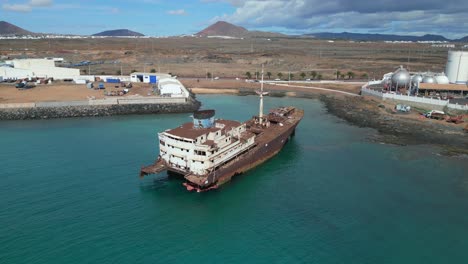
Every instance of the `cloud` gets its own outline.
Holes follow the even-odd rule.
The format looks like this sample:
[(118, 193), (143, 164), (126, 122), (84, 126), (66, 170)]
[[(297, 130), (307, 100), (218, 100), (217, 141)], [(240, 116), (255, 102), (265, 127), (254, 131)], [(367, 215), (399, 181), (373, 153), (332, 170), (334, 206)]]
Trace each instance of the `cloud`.
[(185, 10), (183, 9), (179, 9), (177, 10), (171, 10), (167, 11), (168, 14), (173, 15), (185, 15), (187, 14)]
[(54, 5), (52, 0), (30, 0), (29, 2), (22, 4), (9, 4), (7, 3), (2, 5), (2, 9), (6, 11), (17, 12), (30, 12), (36, 7), (46, 7)]
[(29, 5), (33, 7), (41, 7), (50, 6), (54, 3), (53, 2), (52, 0), (30, 0)]
[(370, 1), (366, 0), (330, 0), (326, 1), (318, 0), (201, 0), (205, 2), (223, 2), (228, 3), (236, 9), (233, 13), (214, 18), (226, 20), (232, 23), (248, 27), (261, 28), (281, 28), (292, 31), (314, 32), (321, 31), (339, 31), (347, 30), (361, 32), (374, 31), (383, 33), (400, 32), (412, 33), (417, 31), (450, 34), (461, 32), (468, 27), (468, 6), (465, 0), (413, 0), (409, 1), (379, 0)]
[(30, 5), (24, 4), (3, 4), (2, 7), (2, 9), (6, 11), (17, 12), (30, 12), (32, 11), (32, 7)]

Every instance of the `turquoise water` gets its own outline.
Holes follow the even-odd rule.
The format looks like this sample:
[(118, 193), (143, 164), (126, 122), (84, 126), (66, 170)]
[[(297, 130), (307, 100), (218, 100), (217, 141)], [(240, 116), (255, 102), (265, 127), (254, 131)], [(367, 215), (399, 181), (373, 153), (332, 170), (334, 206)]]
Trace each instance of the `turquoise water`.
[[(374, 134), (373, 130), (353, 127), (327, 113), (320, 101), (292, 98), (266, 98), (265, 106), (295, 105), (305, 110), (305, 116), (295, 136), (277, 156), (261, 166), (235, 179), (217, 191), (199, 194), (186, 192), (179, 181), (161, 176), (138, 179), (140, 165), (151, 163), (157, 154), (156, 132), (171, 128), (189, 120), (189, 114), (160, 115), (30, 121), (0, 122), (0, 263), (292, 263), (464, 263), (468, 258), (468, 166), (466, 160), (441, 157), (429, 146), (397, 147), (368, 142)], [(215, 107), (219, 118), (246, 120), (257, 111), (257, 97), (199, 96), (205, 107)]]

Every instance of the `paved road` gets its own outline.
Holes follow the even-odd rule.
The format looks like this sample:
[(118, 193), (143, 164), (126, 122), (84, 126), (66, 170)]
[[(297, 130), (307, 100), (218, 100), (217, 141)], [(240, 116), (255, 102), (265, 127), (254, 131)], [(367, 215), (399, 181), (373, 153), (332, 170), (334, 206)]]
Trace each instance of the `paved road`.
[(316, 87), (306, 86), (295, 85), (281, 84), (276, 83), (277, 86), (291, 87), (302, 88), (315, 90), (319, 90), (338, 93), (349, 95), (352, 96), (359, 96), (358, 94), (342, 91), (325, 88)]

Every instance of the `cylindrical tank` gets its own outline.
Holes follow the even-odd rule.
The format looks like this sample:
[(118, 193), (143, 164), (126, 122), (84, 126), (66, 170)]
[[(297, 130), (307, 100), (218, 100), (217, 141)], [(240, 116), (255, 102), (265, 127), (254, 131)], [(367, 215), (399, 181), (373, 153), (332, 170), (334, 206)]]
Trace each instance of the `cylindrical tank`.
[(443, 74), (438, 74), (434, 77), (436, 82), (438, 83), (436, 84), (449, 84), (449, 80), (446, 75), (442, 73)]
[(202, 110), (200, 111), (194, 112), (193, 119), (194, 128), (209, 128), (213, 127), (215, 122), (214, 119), (215, 114), (215, 110)]
[(429, 76), (424, 76), (422, 80), (422, 83), (436, 83), (435, 79), (433, 78), (435, 77)]
[(450, 83), (466, 84), (468, 80), (468, 52), (464, 51), (448, 51), (448, 58), (446, 68), (446, 72)]
[(392, 82), (392, 86), (397, 87), (408, 87), (410, 83), (411, 77), (410, 79), (410, 75), (408, 71), (402, 67), (401, 67), (397, 70), (396, 70), (392, 76), (391, 80)]

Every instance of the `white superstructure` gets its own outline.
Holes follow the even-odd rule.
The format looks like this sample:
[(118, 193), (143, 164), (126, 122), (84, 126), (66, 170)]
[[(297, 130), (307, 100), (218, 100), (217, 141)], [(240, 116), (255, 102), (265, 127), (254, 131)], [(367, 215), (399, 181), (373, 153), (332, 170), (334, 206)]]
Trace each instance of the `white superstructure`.
[(464, 51), (448, 51), (448, 59), (446, 67), (446, 73), (450, 83), (462, 84), (466, 84), (468, 81), (468, 52)]
[[(157, 134), (159, 137), (160, 156), (169, 166), (185, 174), (203, 175), (212, 171), (216, 168), (235, 158), (255, 145), (255, 134), (246, 131), (246, 125), (236, 121), (222, 120), (218, 120), (214, 121), (214, 110), (207, 110), (195, 113), (194, 122), (185, 124), (180, 127)], [(201, 113), (202, 117), (197, 117), (197, 113)]]

